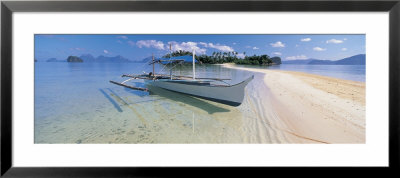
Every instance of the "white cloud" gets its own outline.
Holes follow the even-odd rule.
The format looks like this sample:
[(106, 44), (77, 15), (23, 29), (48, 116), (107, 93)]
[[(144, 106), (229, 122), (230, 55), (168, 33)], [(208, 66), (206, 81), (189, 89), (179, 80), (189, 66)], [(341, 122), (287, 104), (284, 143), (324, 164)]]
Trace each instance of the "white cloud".
[(283, 54), (279, 52), (274, 52), (273, 54), (277, 56), (281, 56)]
[(333, 39), (329, 39), (331, 40), (327, 40), (326, 43), (332, 43), (336, 44), (343, 43), (343, 41), (341, 40)]
[[(196, 54), (204, 54), (206, 53), (206, 49), (198, 47), (196, 42), (185, 42), (179, 43), (174, 41), (170, 41), (169, 44), (171, 44), (172, 48), (173, 51), (177, 51), (180, 50), (184, 51), (188, 51), (192, 52), (194, 49)], [(198, 43), (205, 46), (203, 45), (209, 45), (203, 42)], [(168, 49), (169, 51), (169, 46)]]
[(154, 48), (162, 50), (164, 50), (164, 43), (162, 41), (150, 40), (139, 40), (141, 41), (137, 41), (136, 44), (139, 48), (145, 47), (150, 48)]
[(244, 47), (246, 48), (250, 48), (252, 47), (248, 45), (246, 46)]
[(345, 41), (348, 39), (346, 38), (342, 39)]
[(234, 50), (233, 48), (229, 46), (216, 44), (210, 43), (208, 43), (208, 47), (211, 48), (217, 49), (224, 52), (233, 52)]
[(104, 53), (107, 54), (110, 52), (107, 50), (103, 50)]
[(258, 50), (260, 48), (254, 47), (253, 46), (253, 50)]
[(343, 48), (340, 50), (344, 51), (347, 51), (347, 48)]
[[(150, 48), (154, 48), (162, 50), (169, 50), (169, 44), (171, 44), (172, 50), (175, 51), (181, 50), (184, 51), (188, 51), (193, 52), (191, 51), (195, 50), (196, 54), (205, 54), (207, 50), (206, 48), (212, 48), (225, 52), (233, 52), (234, 50), (232, 47), (224, 45), (210, 43), (202, 42), (190, 42), (192, 41), (187, 42), (183, 42), (179, 43), (180, 42), (172, 41), (168, 42), (168, 44), (164, 44), (162, 41), (150, 40), (140, 40), (135, 43), (132, 41), (128, 41), (126, 42), (132, 46), (136, 45), (140, 48), (145, 47)], [(205, 47), (205, 48), (201, 48), (201, 47)]]
[(204, 42), (199, 42), (199, 44), (205, 46), (203, 47), (208, 47), (208, 44)]
[(118, 43), (122, 44), (123, 42), (121, 40), (117, 40)]
[(299, 47), (298, 43), (297, 45), (296, 43), (295, 47)]
[(326, 51), (326, 48), (316, 47), (314, 47), (313, 50), (316, 51)]
[(196, 52), (199, 51), (200, 51), (203, 53), (205, 53), (206, 49), (202, 49), (197, 46), (198, 44), (204, 47), (208, 48), (212, 48), (217, 49), (224, 52), (232, 52), (234, 51), (232, 47), (224, 45), (210, 43), (200, 42), (199, 43), (193, 42), (186, 42), (178, 43), (174, 41), (172, 41), (173, 47), (174, 50), (183, 50), (190, 51), (194, 48), (196, 48)]
[(311, 38), (305, 38), (300, 40), (303, 42), (306, 42), (311, 41)]
[(234, 45), (238, 44), (234, 42), (235, 43), (231, 43)]
[(129, 38), (126, 36), (118, 36), (115, 38), (124, 39), (125, 40)]
[(274, 47), (285, 47), (285, 44), (280, 41), (278, 41), (274, 43), (270, 43), (271, 46)]
[(307, 56), (303, 55), (298, 55), (296, 56), (292, 56), (286, 57), (287, 60), (291, 60), (304, 59), (308, 59)]
[(236, 55), (238, 58), (242, 58), (241, 59), (245, 58), (245, 54), (243, 53), (239, 53)]
[(78, 51), (83, 51), (85, 49), (83, 48), (73, 48)]

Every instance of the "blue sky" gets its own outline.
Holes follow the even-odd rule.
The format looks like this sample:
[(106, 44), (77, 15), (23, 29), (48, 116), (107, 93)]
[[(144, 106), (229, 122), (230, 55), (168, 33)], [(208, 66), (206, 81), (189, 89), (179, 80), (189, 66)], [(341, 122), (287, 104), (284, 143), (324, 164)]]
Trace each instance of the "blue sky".
[(246, 55), (257, 55), (266, 54), (272, 57), (279, 56), (283, 60), (307, 59), (312, 58), (326, 60), (338, 60), (347, 57), (359, 54), (365, 54), (365, 35), (136, 35), (115, 34), (111, 35), (35, 35), (35, 59), (42, 61), (52, 58), (63, 60), (72, 55), (79, 56), (83, 54), (91, 54), (96, 57), (100, 55), (109, 56), (115, 56), (120, 55), (132, 60), (141, 60), (152, 55), (161, 56), (169, 52), (169, 44), (172, 44), (172, 50), (195, 50), (197, 54), (205, 54), (210, 55), (214, 52), (222, 52), (237, 51), (240, 58)]

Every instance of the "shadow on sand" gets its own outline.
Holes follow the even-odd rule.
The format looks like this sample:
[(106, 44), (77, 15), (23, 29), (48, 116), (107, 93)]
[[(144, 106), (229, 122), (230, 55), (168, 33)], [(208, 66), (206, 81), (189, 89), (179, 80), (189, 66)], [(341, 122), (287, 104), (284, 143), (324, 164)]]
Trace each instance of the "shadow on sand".
[(99, 89), (99, 90), (110, 102), (111, 103), (112, 103), (115, 108), (116, 108), (118, 112), (123, 112), (122, 110), (115, 100), (110, 97), (103, 89)]

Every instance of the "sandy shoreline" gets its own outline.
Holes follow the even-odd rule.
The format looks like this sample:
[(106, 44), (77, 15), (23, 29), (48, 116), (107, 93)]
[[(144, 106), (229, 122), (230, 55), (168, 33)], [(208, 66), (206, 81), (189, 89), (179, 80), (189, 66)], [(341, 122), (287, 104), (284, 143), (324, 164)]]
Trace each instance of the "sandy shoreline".
[[(281, 143), (365, 143), (365, 83), (338, 79), (334, 78), (298, 72), (274, 70), (245, 68), (232, 64), (223, 64), (224, 67), (257, 72), (265, 74), (263, 79), (263, 83), (256, 85), (260, 88), (254, 90), (257, 92), (250, 93), (247, 103), (249, 108), (253, 105), (261, 105), (261, 107), (254, 107), (257, 113), (264, 113), (257, 118), (261, 124), (268, 125), (267, 130), (273, 130), (277, 140)], [(250, 104), (256, 102), (258, 104)]]

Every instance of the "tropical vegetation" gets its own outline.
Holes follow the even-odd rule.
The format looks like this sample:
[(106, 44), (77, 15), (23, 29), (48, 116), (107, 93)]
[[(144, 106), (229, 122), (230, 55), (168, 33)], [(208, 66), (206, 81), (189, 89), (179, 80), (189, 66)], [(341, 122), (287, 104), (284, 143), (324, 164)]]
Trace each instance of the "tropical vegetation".
[[(201, 63), (210, 64), (234, 63), (236, 64), (255, 65), (263, 65), (280, 64), (281, 62), (280, 58), (279, 57), (275, 57), (271, 58), (267, 55), (260, 55), (246, 56), (243, 58), (239, 58), (238, 56), (238, 52), (214, 52), (209, 56), (204, 54), (202, 55), (195, 55), (196, 59), (200, 61)], [(188, 51), (178, 50), (164, 56), (162, 57), (165, 58), (169, 58), (170, 56), (175, 57), (182, 56), (193, 55), (193, 53)]]

